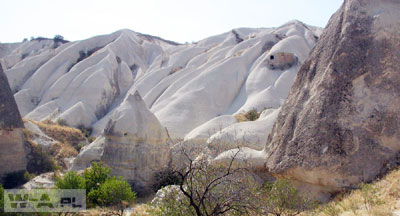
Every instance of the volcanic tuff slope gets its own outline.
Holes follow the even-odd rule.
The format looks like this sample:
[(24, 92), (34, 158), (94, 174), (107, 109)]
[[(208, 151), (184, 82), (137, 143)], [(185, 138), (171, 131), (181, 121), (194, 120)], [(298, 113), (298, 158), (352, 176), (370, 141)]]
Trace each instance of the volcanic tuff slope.
[[(118, 108), (128, 95), (138, 91), (148, 107), (156, 116), (172, 137), (183, 137), (201, 125), (202, 130), (192, 133), (187, 139), (199, 139), (204, 142), (217, 131), (232, 126), (225, 134), (232, 134), (236, 131), (261, 127), (256, 124), (243, 127), (233, 119), (233, 115), (256, 108), (261, 111), (265, 108), (279, 108), (287, 96), (297, 70), (305, 59), (317, 40), (321, 29), (308, 26), (298, 21), (292, 21), (278, 28), (262, 29), (239, 28), (229, 32), (207, 38), (196, 43), (181, 45), (155, 37), (138, 33), (128, 30), (122, 30), (109, 35), (97, 36), (86, 40), (55, 44), (53, 40), (34, 40), (16, 44), (0, 44), (0, 59), (13, 91), (21, 114), (26, 118), (36, 120), (50, 119), (54, 121), (61, 119), (71, 126), (79, 126), (92, 127), (96, 136), (102, 133), (114, 110)], [(248, 134), (250, 140), (258, 140), (260, 150), (265, 142), (265, 132), (269, 128), (259, 128), (261, 132), (254, 134)], [(228, 116), (217, 124), (204, 124), (221, 116)], [(276, 117), (271, 117), (269, 121), (273, 121)]]

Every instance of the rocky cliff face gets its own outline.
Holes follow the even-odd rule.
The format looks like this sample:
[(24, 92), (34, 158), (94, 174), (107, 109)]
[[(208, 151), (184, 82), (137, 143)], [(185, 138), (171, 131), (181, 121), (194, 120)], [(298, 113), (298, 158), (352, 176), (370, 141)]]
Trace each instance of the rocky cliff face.
[(8, 173), (27, 169), (26, 168), (26, 154), (24, 149), (23, 128), (24, 126), (15, 101), (6, 77), (0, 63), (0, 177)]
[(265, 148), (266, 158), (266, 166), (274, 175), (293, 179), (320, 191), (325, 192), (336, 191), (358, 183), (372, 180), (383, 171), (387, 164), (392, 162), (400, 152), (400, 15), (400, 2), (391, 0), (346, 0), (338, 12), (334, 14), (317, 44), (309, 57), (298, 72), (295, 81), (267, 140)]
[(166, 131), (161, 125), (158, 120), (147, 108), (145, 103), (137, 91), (135, 94), (129, 95), (119, 108), (113, 114), (104, 131), (105, 140), (104, 143), (104, 150), (101, 159), (104, 163), (112, 168), (112, 174), (116, 176), (122, 176), (133, 184), (134, 190), (140, 194), (144, 194), (150, 191), (154, 181), (155, 174), (165, 169), (169, 164), (171, 158), (168, 143), (168, 135)]

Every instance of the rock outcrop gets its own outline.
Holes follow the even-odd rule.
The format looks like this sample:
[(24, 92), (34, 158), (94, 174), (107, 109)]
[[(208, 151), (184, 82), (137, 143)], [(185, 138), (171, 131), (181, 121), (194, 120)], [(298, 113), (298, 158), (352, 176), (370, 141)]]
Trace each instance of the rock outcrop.
[(166, 130), (161, 125), (157, 118), (148, 109), (138, 92), (135, 92), (135, 94), (129, 95), (122, 105), (116, 109), (106, 127), (104, 131), (105, 140), (104, 147), (104, 151), (101, 158), (104, 164), (112, 168), (112, 174), (118, 176), (122, 176), (132, 184), (135, 191), (139, 194), (145, 194), (151, 191), (153, 184), (155, 183), (154, 178), (156, 173), (164, 170), (168, 166), (171, 159), (168, 143), (169, 138)]
[(83, 147), (78, 155), (72, 160), (71, 165), (71, 170), (82, 170), (87, 168), (91, 166), (92, 162), (98, 162), (100, 161), (103, 154), (104, 148), (104, 144), (105, 140), (104, 136), (99, 136), (97, 139), (88, 145)]
[(344, 4), (332, 17), (312, 53), (298, 72), (295, 81), (267, 140), (265, 148), (267, 169), (276, 176), (290, 178), (321, 192), (333, 192), (366, 181), (370, 181), (383, 172), (386, 166), (394, 161), (400, 153), (400, 2), (391, 0), (345, 0)]
[(24, 139), (23, 130), (24, 126), (19, 112), (8, 82), (7, 78), (4, 73), (0, 63), (0, 178), (6, 174), (13, 172), (24, 170), (26, 169), (26, 153), (24, 147)]

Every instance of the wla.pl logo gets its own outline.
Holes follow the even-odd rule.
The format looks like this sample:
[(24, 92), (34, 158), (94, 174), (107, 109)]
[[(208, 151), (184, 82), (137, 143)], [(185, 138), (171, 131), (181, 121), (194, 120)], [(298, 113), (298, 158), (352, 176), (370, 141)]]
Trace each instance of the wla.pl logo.
[(12, 189), (10, 190), (5, 190), (4, 195), (4, 211), (7, 212), (78, 212), (86, 210), (86, 190), (78, 189), (67, 190), (55, 189), (34, 189), (30, 190), (20, 189)]

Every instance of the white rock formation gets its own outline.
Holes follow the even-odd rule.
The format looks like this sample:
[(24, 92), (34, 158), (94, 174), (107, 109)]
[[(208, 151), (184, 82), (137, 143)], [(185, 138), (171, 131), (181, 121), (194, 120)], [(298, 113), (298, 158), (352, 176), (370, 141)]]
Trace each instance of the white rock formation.
[(156, 173), (164, 170), (169, 165), (171, 158), (168, 143), (169, 138), (166, 131), (161, 125), (157, 118), (147, 108), (145, 103), (137, 91), (134, 95), (129, 95), (125, 101), (114, 112), (104, 131), (105, 138), (104, 147), (104, 151), (101, 158), (104, 164), (112, 168), (112, 175), (122, 176), (127, 180), (132, 183), (136, 192), (141, 193), (149, 192), (155, 182), (154, 178)]
[[(98, 36), (85, 40), (66, 43), (54, 48), (54, 40), (36, 40), (15, 44), (0, 44), (0, 58), (13, 91), (20, 111), (24, 117), (35, 120), (52, 119), (50, 120), (64, 119), (71, 127), (80, 125), (93, 128), (93, 135), (97, 136), (102, 133), (114, 110), (118, 108), (127, 96), (137, 91), (141, 94), (148, 107), (155, 115), (173, 138), (200, 139), (207, 140), (205, 133), (217, 131), (235, 123), (228, 115), (232, 115), (255, 108), (260, 111), (266, 107), (279, 108), (287, 96), (297, 70), (314, 45), (321, 31), (317, 28), (308, 26), (298, 21), (292, 21), (278, 28), (261, 29), (241, 28), (207, 38), (196, 43), (181, 45), (155, 37), (127, 30), (122, 30), (108, 35)], [(280, 53), (288, 53), (298, 60), (285, 69), (270, 69), (267, 60)], [(226, 116), (221, 128), (216, 128), (220, 116)]]
[(99, 162), (103, 153), (104, 149), (104, 142), (105, 140), (104, 136), (99, 136), (97, 139), (88, 145), (83, 147), (80, 151), (80, 152), (76, 158), (72, 160), (71, 165), (71, 170), (82, 170), (87, 168), (91, 166), (92, 162)]
[(218, 132), (223, 131), (221, 130), (231, 125), (237, 123), (237, 122), (236, 118), (231, 115), (223, 115), (225, 116), (220, 116), (212, 119), (197, 127), (185, 136), (184, 140), (190, 142), (201, 142), (205, 143), (210, 136)]
[(244, 146), (252, 148), (252, 149), (261, 150), (265, 147), (265, 143), (267, 138), (266, 134), (269, 134), (278, 115), (280, 109), (269, 109), (262, 112), (259, 118), (255, 121), (250, 121), (233, 124), (216, 133), (210, 137), (207, 141), (209, 147), (219, 152), (231, 149), (239, 146), (243, 147)]

